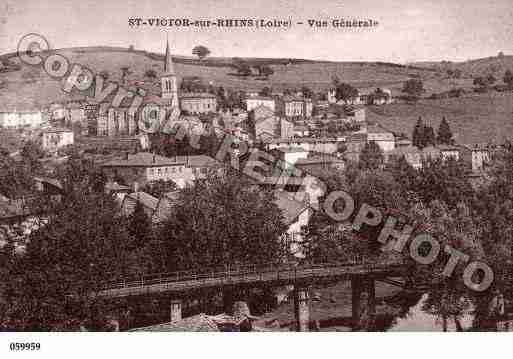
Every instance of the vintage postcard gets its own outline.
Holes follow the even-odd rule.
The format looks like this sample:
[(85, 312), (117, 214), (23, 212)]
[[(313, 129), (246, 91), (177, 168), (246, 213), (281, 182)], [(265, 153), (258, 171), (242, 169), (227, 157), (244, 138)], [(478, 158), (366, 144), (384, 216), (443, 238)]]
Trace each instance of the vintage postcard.
[[(109, 0), (0, 0), (0, 306), (0, 333), (43, 332), (426, 332), (513, 331), (513, 32), (510, 0), (473, 1), (357, 1)], [(43, 350), (40, 341), (9, 341), (9, 353)]]

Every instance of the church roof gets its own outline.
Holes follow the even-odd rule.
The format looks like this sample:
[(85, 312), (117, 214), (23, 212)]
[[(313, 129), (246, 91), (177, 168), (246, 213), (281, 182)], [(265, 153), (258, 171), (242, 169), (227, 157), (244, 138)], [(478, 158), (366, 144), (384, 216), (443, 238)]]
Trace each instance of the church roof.
[(167, 41), (166, 46), (165, 58), (164, 65), (164, 73), (167, 74), (174, 74), (174, 67), (172, 59), (170, 52), (169, 43), (169, 41)]

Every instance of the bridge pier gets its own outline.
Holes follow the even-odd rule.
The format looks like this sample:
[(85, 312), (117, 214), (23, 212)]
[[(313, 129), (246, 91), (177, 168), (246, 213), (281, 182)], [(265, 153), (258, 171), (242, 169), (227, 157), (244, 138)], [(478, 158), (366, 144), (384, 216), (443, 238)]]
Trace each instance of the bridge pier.
[(182, 300), (178, 299), (173, 299), (172, 301), (171, 299), (170, 310), (170, 322), (176, 322), (181, 320), (182, 318)]
[(375, 290), (375, 280), (372, 278), (365, 278), (360, 276), (356, 276), (351, 279), (352, 312), (353, 330), (360, 330), (369, 328), (374, 320), (376, 307)]
[(294, 294), (294, 309), (296, 324), (296, 330), (300, 332), (308, 332), (309, 330), (310, 312), (309, 303), (308, 288), (294, 287), (293, 296)]
[(233, 307), (235, 300), (235, 292), (234, 294), (235, 289), (233, 288), (224, 288), (222, 292), (223, 306), (223, 310), (226, 314), (230, 315), (233, 314)]

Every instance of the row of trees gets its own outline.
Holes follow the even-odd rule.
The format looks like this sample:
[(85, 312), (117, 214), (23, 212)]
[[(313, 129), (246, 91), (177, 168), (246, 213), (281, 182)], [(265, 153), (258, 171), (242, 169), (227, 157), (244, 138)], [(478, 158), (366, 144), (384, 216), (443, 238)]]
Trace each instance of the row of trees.
[(420, 116), (413, 130), (412, 135), (412, 144), (420, 149), (430, 146), (434, 146), (438, 144), (451, 145), (454, 143), (453, 135), (451, 131), (450, 127), (445, 117), (443, 117), (440, 123), (436, 137), (434, 131), (432, 127), (424, 123)]
[[(479, 76), (474, 78), (473, 82), (474, 86), (479, 87), (477, 88), (485, 89), (489, 87), (494, 85), (497, 81), (497, 78), (492, 74), (487, 75), (489, 76)], [(512, 71), (508, 69), (509, 70), (506, 70), (503, 77), (503, 81), (509, 89), (513, 89), (513, 75)]]
[(267, 79), (274, 74), (274, 70), (269, 65), (265, 64), (258, 64), (260, 63), (253, 64), (249, 62), (239, 58), (234, 58), (231, 66), (236, 70), (238, 75), (244, 77), (248, 77), (252, 75), (263, 79)]
[[(326, 174), (328, 190), (343, 190), (349, 193), (355, 201), (356, 210), (363, 203), (376, 207), (384, 214), (391, 214), (399, 221), (395, 227), (399, 229), (405, 224), (413, 225), (413, 235), (426, 232), (436, 238), (443, 248), (447, 245), (468, 255), (474, 260), (482, 260), (492, 267), (495, 279), (491, 288), (482, 293), (472, 292), (463, 285), (462, 276), (463, 266), (457, 266), (451, 277), (441, 275), (450, 256), (442, 251), (435, 262), (428, 266), (415, 266), (411, 279), (416, 283), (428, 283), (432, 289), (428, 291), (428, 297), (423, 309), (439, 316), (445, 322), (449, 315), (458, 318), (473, 305), (476, 309), (476, 328), (485, 329), (493, 315), (490, 304), (498, 289), (510, 298), (513, 294), (510, 289), (512, 268), (510, 264), (513, 253), (513, 204), (513, 145), (507, 143), (494, 157), (487, 181), (478, 187), (472, 186), (465, 174), (465, 165), (462, 161), (451, 158), (426, 160), (420, 169), (414, 169), (403, 158), (387, 166), (383, 165), (381, 152), (377, 144), (369, 143), (362, 152), (359, 163), (355, 166), (350, 164), (344, 172)], [(385, 221), (375, 227), (365, 226), (357, 233), (349, 224), (336, 222), (321, 212), (316, 212), (313, 217), (306, 232), (305, 248), (312, 261), (336, 260), (361, 255), (378, 259), (385, 256), (377, 239)], [(344, 203), (335, 203), (336, 210), (342, 211)]]
[[(5, 280), (0, 287), (0, 328), (11, 330), (56, 330), (77, 329), (80, 324), (90, 329), (105, 329), (111, 308), (109, 304), (94, 295), (110, 282), (138, 278), (146, 273), (180, 270), (200, 270), (211, 267), (260, 263), (276, 263), (284, 260), (285, 250), (281, 236), (286, 229), (281, 211), (276, 207), (273, 191), (254, 189), (242, 174), (228, 169), (208, 174), (207, 178), (180, 192), (177, 204), (169, 218), (159, 227), (154, 226), (141, 204), (137, 204), (131, 216), (125, 217), (113, 197), (104, 192), (105, 177), (93, 163), (78, 156), (72, 156), (68, 163), (57, 169), (63, 187), (62, 198), (58, 203), (43, 197), (32, 204), (35, 213), (44, 213), (39, 224), (23, 243), (10, 243), (0, 254), (1, 270)], [(157, 183), (149, 189), (157, 196), (170, 189), (167, 183)], [(24, 253), (15, 252), (16, 245), (27, 244)]]

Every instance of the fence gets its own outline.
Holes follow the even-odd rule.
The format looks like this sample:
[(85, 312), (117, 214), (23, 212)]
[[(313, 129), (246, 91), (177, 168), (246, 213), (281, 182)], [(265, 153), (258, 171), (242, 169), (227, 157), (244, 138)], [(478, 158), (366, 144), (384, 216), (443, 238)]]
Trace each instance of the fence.
[(347, 274), (364, 274), (374, 272), (381, 272), (404, 267), (402, 262), (394, 261), (369, 261), (359, 257), (349, 261), (341, 262), (330, 262), (300, 265), (288, 264), (255, 264), (236, 266), (217, 267), (190, 271), (177, 271), (169, 273), (159, 273), (108, 283), (103, 287), (105, 291), (127, 288), (137, 288), (162, 285), (175, 287), (175, 289), (220, 284), (234, 284), (248, 282), (285, 281), (294, 281), (314, 277), (326, 277)]

